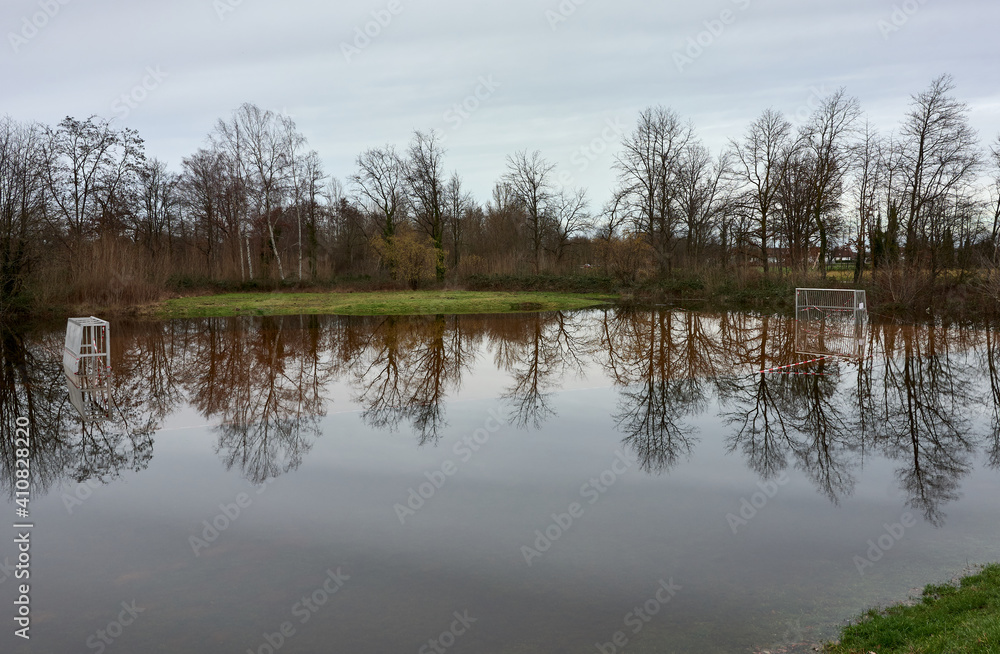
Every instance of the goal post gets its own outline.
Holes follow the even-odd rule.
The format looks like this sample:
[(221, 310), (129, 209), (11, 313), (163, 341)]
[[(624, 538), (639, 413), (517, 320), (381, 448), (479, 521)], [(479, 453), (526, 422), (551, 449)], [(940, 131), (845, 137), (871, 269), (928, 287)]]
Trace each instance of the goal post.
[(796, 288), (796, 351), (800, 353), (853, 358), (862, 358), (864, 351), (864, 340), (868, 319), (866, 294), (865, 290)]

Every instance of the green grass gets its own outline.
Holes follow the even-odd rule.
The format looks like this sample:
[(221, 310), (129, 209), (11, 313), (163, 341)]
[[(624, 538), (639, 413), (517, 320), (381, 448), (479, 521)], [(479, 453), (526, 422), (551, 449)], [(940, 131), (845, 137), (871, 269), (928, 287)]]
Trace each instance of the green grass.
[(241, 293), (188, 297), (168, 300), (151, 308), (150, 313), (161, 318), (200, 317), (219, 317), (239, 315), (287, 315), (310, 314), (366, 315), (398, 315), (500, 313), (563, 310), (569, 310), (596, 306), (614, 300), (615, 296), (603, 294), (579, 294), (548, 292), (393, 291), (383, 292), (331, 293)]
[(884, 610), (871, 610), (856, 624), (843, 629), (839, 644), (827, 646), (825, 651), (829, 654), (945, 654), (1000, 653), (1000, 564), (991, 564), (977, 574), (963, 578), (959, 585), (926, 586), (920, 601), (913, 605), (897, 605)]

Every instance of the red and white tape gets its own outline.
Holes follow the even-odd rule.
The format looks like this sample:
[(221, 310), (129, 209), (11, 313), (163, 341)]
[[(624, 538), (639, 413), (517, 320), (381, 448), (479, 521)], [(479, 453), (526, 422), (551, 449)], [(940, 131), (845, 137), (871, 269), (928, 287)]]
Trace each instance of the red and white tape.
[(832, 358), (832, 356), (823, 356), (821, 357), (805, 361), (758, 371), (754, 374), (770, 373), (785, 370), (799, 366), (817, 362)]

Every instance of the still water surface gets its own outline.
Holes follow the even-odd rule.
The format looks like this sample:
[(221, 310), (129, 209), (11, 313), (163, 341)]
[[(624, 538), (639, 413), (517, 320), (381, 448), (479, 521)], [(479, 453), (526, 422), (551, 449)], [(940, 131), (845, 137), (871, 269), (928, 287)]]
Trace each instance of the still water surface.
[[(16, 639), (10, 617), (0, 639), (4, 652), (462, 652), (533, 653), (782, 651), (835, 634), (837, 625), (874, 603), (898, 600), (923, 583), (944, 581), (970, 564), (1000, 559), (1000, 421), (1000, 342), (995, 331), (951, 326), (872, 325), (863, 362), (825, 361), (800, 368), (817, 375), (755, 374), (760, 369), (797, 362), (793, 323), (783, 318), (670, 311), (591, 311), (559, 314), (385, 318), (301, 317), (209, 319), (113, 324), (113, 419), (84, 424), (68, 400), (61, 362), (62, 333), (5, 334), (2, 388), (4, 515), (14, 516), (12, 427), (17, 416), (30, 416), (33, 434), (32, 639)], [(0, 570), (0, 598), (11, 613), (15, 580)], [(12, 530), (6, 526), (0, 558), (15, 559)]]

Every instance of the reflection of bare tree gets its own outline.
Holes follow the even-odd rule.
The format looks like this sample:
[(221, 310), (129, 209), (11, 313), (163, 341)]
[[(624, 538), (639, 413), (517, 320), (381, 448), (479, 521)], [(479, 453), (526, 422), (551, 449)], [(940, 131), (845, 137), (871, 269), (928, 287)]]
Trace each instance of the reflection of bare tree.
[(0, 440), (0, 456), (3, 462), (3, 485), (12, 494), (14, 489), (15, 422), (18, 417), (26, 417), (30, 421), (32, 481), (34, 493), (42, 495), (64, 478), (79, 481), (90, 479), (112, 480), (126, 470), (140, 470), (147, 467), (153, 452), (152, 418), (144, 413), (140, 398), (131, 393), (128, 374), (114, 377), (112, 391), (115, 404), (112, 420), (94, 424), (84, 424), (68, 400), (63, 369), (58, 353), (62, 345), (61, 334), (51, 334), (28, 341), (23, 335), (0, 327), (0, 345), (2, 365), (0, 369), (0, 423), (3, 427), (3, 436)]
[(459, 387), (462, 370), (470, 364), (472, 355), (461, 331), (459, 317), (387, 317), (371, 333), (360, 364), (355, 369), (355, 384), (359, 388), (358, 401), (364, 406), (363, 419), (374, 428), (395, 430), (401, 421), (409, 420), (421, 443), (436, 442), (445, 423), (444, 404), (448, 392)]
[(782, 406), (790, 418), (789, 422), (800, 437), (795, 441), (792, 451), (796, 459), (796, 467), (804, 471), (832, 502), (837, 503), (840, 497), (852, 494), (856, 481), (852, 468), (852, 453), (858, 449), (858, 439), (850, 430), (845, 417), (845, 404), (837, 395), (836, 371), (837, 365), (821, 362), (818, 368), (820, 375), (810, 376), (793, 376), (784, 381), (785, 396), (782, 400)]
[(970, 422), (966, 417), (973, 400), (969, 390), (975, 387), (970, 376), (971, 366), (957, 364), (958, 355), (949, 356), (945, 331), (934, 326), (906, 329), (889, 326), (885, 328), (885, 350), (893, 354), (897, 336), (902, 342), (899, 355), (885, 357), (884, 370), (883, 422), (885, 429), (879, 442), (886, 455), (906, 462), (897, 471), (901, 486), (908, 496), (908, 505), (922, 511), (930, 522), (938, 524), (945, 518), (940, 506), (959, 497), (959, 480), (971, 470), (971, 456), (976, 448), (976, 438), (972, 435)]
[(81, 437), (77, 471), (74, 476), (78, 481), (94, 478), (105, 479), (116, 476), (123, 470), (141, 470), (147, 466), (153, 455), (153, 435), (164, 418), (175, 410), (182, 398), (176, 386), (175, 369), (177, 362), (172, 346), (174, 339), (174, 327), (169, 323), (140, 323), (124, 327), (122, 335), (111, 340), (112, 369), (111, 413), (110, 421), (83, 424), (80, 429)]
[(321, 361), (322, 353), (316, 330), (306, 328), (304, 317), (266, 317), (257, 321), (208, 319), (202, 324), (194, 344), (196, 353), (192, 360), (207, 365), (190, 365), (184, 381), (191, 390), (192, 403), (208, 418), (221, 421), (216, 449), (228, 468), (239, 467), (250, 482), (258, 483), (298, 467), (319, 432), (319, 419), (325, 414), (326, 404), (323, 395), (325, 368)]
[(556, 348), (546, 347), (548, 341), (544, 338), (545, 327), (542, 316), (536, 314), (527, 319), (531, 330), (527, 339), (523, 341), (509, 341), (497, 352), (503, 352), (509, 364), (505, 366), (510, 372), (513, 378), (513, 384), (505, 391), (503, 398), (509, 401), (512, 407), (512, 417), (511, 422), (521, 428), (532, 426), (537, 430), (546, 419), (554, 414), (548, 403), (549, 393), (545, 392), (555, 383), (555, 374), (561, 364)]
[(848, 412), (849, 416), (845, 429), (854, 436), (860, 452), (864, 455), (868, 446), (882, 430), (878, 407), (878, 395), (875, 390), (878, 377), (874, 361), (880, 361), (889, 355), (884, 350), (884, 341), (876, 336), (880, 333), (875, 329), (869, 329), (862, 351), (868, 354), (866, 358), (853, 363), (849, 368), (851, 375), (850, 401), (845, 398), (845, 403), (849, 405)]
[(989, 456), (989, 465), (994, 468), (1000, 469), (1000, 340), (993, 329), (988, 329), (986, 333), (985, 356), (989, 380), (991, 405), (990, 440), (988, 448)]
[[(977, 441), (965, 416), (973, 397), (975, 367), (968, 363), (961, 350), (949, 354), (948, 331), (935, 327), (901, 328), (888, 326), (874, 336), (868, 350), (884, 363), (877, 370), (870, 359), (854, 364), (821, 362), (814, 370), (831, 376), (761, 375), (740, 376), (720, 383), (720, 401), (731, 408), (726, 415), (737, 431), (730, 439), (730, 451), (740, 448), (752, 469), (767, 477), (786, 467), (793, 456), (797, 468), (804, 470), (833, 502), (854, 491), (856, 461), (870, 444), (890, 458), (907, 462), (896, 471), (910, 504), (936, 524), (943, 519), (940, 506), (957, 498), (960, 479), (968, 473)], [(788, 351), (789, 324), (775, 329), (762, 317), (758, 331), (723, 329), (723, 333), (739, 336), (748, 360), (760, 369), (794, 360), (794, 352)], [(836, 386), (840, 371), (854, 369), (851, 408)]]
[[(725, 414), (728, 424), (737, 426), (735, 433), (729, 437), (729, 451), (742, 451), (752, 469), (765, 478), (771, 477), (787, 467), (791, 457), (796, 468), (806, 473), (833, 503), (854, 490), (855, 478), (851, 471), (849, 454), (854, 448), (854, 440), (847, 426), (843, 404), (837, 394), (838, 364), (824, 361), (809, 369), (810, 375), (796, 374), (803, 371), (792, 369), (786, 374), (756, 373), (719, 380), (719, 388), (721, 404), (732, 408)], [(795, 362), (794, 322), (765, 317), (754, 320), (740, 315), (722, 330), (726, 338), (739, 344), (733, 349), (739, 353), (735, 366), (759, 370)]]
[(116, 376), (120, 381), (121, 396), (126, 396), (131, 403), (142, 405), (143, 413), (158, 424), (184, 399), (177, 376), (184, 362), (184, 327), (176, 322), (157, 323), (138, 323), (122, 328), (123, 335), (112, 341), (112, 348), (120, 353), (115, 368)]
[(271, 478), (297, 468), (301, 463), (304, 455), (311, 447), (312, 439), (319, 435), (318, 416), (297, 416), (293, 418), (267, 417), (260, 422), (225, 423), (215, 428), (218, 435), (216, 452), (221, 454), (227, 470), (237, 467), (243, 472), (245, 478), (253, 484), (260, 484)]
[(45, 367), (45, 350), (37, 344), (29, 345), (21, 334), (0, 326), (0, 424), (0, 456), (2, 460), (2, 484), (12, 499), (15, 491), (16, 421), (18, 417), (28, 418), (30, 424), (32, 479), (37, 495), (43, 493), (64, 474), (65, 468), (73, 464), (59, 444), (66, 442), (72, 423), (72, 407), (62, 398), (66, 393), (58, 384), (63, 378), (61, 362), (57, 367), (54, 361)]
[[(757, 373), (719, 379), (720, 404), (733, 407), (724, 417), (727, 423), (736, 426), (736, 432), (727, 439), (729, 453), (741, 449), (751, 469), (764, 478), (771, 478), (787, 466), (787, 455), (792, 446), (787, 415), (779, 410), (777, 396), (781, 387), (793, 381), (791, 376)], [(721, 331), (729, 343), (727, 349), (735, 354), (734, 368), (738, 370), (748, 368), (763, 370), (779, 362), (788, 363), (794, 354), (794, 333), (786, 327), (771, 331), (772, 319), (768, 317), (754, 319), (748, 316), (726, 316), (722, 321), (727, 323)]]
[(366, 422), (374, 428), (394, 430), (407, 411), (407, 405), (404, 392), (405, 376), (400, 370), (405, 367), (405, 356), (406, 348), (401, 345), (400, 338), (404, 336), (399, 331), (396, 317), (387, 317), (371, 336), (364, 353), (368, 365), (356, 370), (357, 385), (362, 389), (357, 400), (366, 407), (363, 416)]
[(584, 342), (580, 338), (580, 324), (571, 314), (558, 312), (546, 314), (530, 314), (517, 317), (518, 331), (505, 333), (506, 338), (497, 342), (495, 358), (498, 368), (509, 371), (513, 379), (512, 385), (507, 388), (501, 397), (512, 405), (511, 423), (521, 428), (531, 427), (538, 429), (554, 412), (549, 405), (549, 391), (568, 371), (581, 371), (585, 352)]
[[(112, 343), (114, 421), (82, 425), (68, 401), (59, 357), (62, 335), (56, 332), (28, 338), (0, 329), (0, 424), (5, 430), (0, 442), (1, 483), (12, 489), (14, 420), (25, 415), (32, 421), (34, 479), (38, 492), (61, 480), (112, 479), (123, 471), (146, 468), (153, 452), (153, 432), (185, 400), (217, 427), (217, 451), (228, 468), (237, 467), (254, 483), (296, 468), (317, 436), (329, 403), (329, 386), (342, 378), (362, 405), (364, 420), (378, 429), (393, 429), (407, 421), (423, 444), (438, 439), (445, 424), (445, 404), (480, 351), (492, 350), (495, 367), (510, 374), (503, 396), (512, 406), (514, 425), (537, 429), (552, 412), (549, 398), (565, 377), (598, 362), (620, 390), (614, 417), (625, 444), (637, 453), (646, 471), (665, 472), (689, 455), (698, 442), (690, 417), (710, 410), (713, 388), (729, 431), (728, 451), (741, 453), (750, 468), (765, 478), (794, 465), (834, 502), (853, 492), (858, 466), (869, 451), (898, 461), (897, 476), (912, 505), (936, 523), (944, 519), (940, 508), (955, 499), (982, 442), (993, 465), (1000, 467), (1000, 345), (995, 332), (936, 326), (907, 327), (883, 326), (872, 330), (867, 350), (873, 357), (856, 364), (824, 362), (808, 368), (826, 376), (768, 375), (747, 373), (797, 361), (792, 321), (744, 314), (714, 316), (676, 311), (614, 311), (597, 314), (541, 314), (494, 316), (366, 318), (308, 317), (217, 319), (117, 325)], [(991, 429), (985, 442), (971, 416), (973, 406), (992, 406)]]
[(615, 417), (618, 428), (624, 435), (623, 442), (636, 453), (643, 469), (662, 473), (673, 467), (681, 457), (690, 455), (695, 442), (693, 427), (682, 423), (684, 417), (702, 410), (706, 402), (704, 378), (713, 368), (698, 336), (702, 331), (697, 317), (692, 314), (658, 311), (654, 312), (605, 312), (601, 327), (601, 346), (607, 353), (605, 368), (616, 384), (623, 387)]

